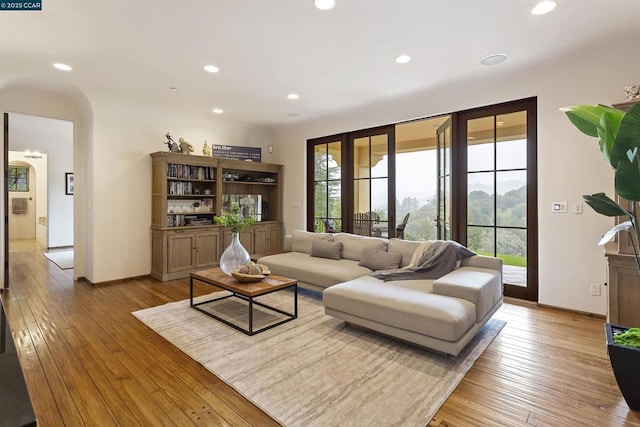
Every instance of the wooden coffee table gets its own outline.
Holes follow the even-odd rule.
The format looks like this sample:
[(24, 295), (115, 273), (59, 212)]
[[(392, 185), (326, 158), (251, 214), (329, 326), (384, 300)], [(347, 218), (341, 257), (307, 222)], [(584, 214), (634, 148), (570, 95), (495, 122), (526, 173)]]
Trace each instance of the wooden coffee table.
[[(248, 335), (253, 335), (267, 330), (297, 318), (298, 311), (297, 290), (297, 281), (283, 276), (272, 274), (257, 282), (240, 282), (225, 273), (219, 268), (214, 268), (190, 273), (190, 306), (199, 311)], [(249, 317), (247, 330), (233, 323), (199, 307), (212, 302), (234, 297), (248, 302), (248, 311)], [(293, 294), (294, 312), (290, 313), (255, 300), (258, 297), (293, 287)], [(226, 295), (222, 297), (200, 302), (194, 304), (193, 287), (195, 280), (229, 291), (232, 295)], [(254, 304), (272, 311), (285, 315), (285, 319), (256, 330), (253, 326), (253, 318)]]

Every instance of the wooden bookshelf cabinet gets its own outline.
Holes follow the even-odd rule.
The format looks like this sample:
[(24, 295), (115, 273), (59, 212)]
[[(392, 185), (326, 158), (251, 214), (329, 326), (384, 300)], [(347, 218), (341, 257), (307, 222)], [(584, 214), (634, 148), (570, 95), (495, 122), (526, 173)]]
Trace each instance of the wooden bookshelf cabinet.
[(607, 257), (608, 291), (608, 304), (607, 321), (613, 324), (630, 327), (640, 327), (640, 312), (637, 308), (637, 303), (640, 299), (640, 277), (634, 256), (625, 254), (609, 253)]
[(187, 277), (191, 271), (219, 266), (219, 257), (231, 240), (231, 229), (215, 225), (213, 218), (229, 208), (232, 201), (236, 201), (242, 197), (250, 196), (255, 215), (261, 220), (241, 232), (240, 240), (249, 253), (281, 250), (283, 241), (282, 210), (282, 165), (277, 165), (166, 152), (151, 153), (152, 163), (152, 258), (151, 277), (164, 281)]

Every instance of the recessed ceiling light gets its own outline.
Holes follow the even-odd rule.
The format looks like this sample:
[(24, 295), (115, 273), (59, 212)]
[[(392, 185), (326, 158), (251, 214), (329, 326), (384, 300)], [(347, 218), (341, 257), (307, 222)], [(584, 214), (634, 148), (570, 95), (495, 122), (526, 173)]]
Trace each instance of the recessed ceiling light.
[(314, 3), (315, 7), (321, 10), (327, 10), (332, 9), (335, 5), (335, 0), (315, 0)]
[(176, 87), (170, 87), (170, 91), (174, 92), (178, 91), (178, 88)]
[(212, 110), (213, 113), (218, 114), (222, 114), (224, 111), (223, 110), (219, 108), (216, 108)]
[(72, 67), (66, 64), (60, 63), (54, 63), (53, 65), (56, 69), (66, 71), (71, 71), (72, 69)]
[(288, 95), (288, 99), (293, 100), (299, 99), (299, 95), (294, 93), (292, 93)]
[(546, 0), (538, 3), (530, 12), (534, 15), (542, 15), (548, 13), (554, 9), (555, 9), (556, 5), (557, 4), (553, 1)]
[(403, 54), (395, 58), (395, 62), (400, 64), (404, 64), (409, 62), (411, 59), (411, 57), (407, 55)]
[(293, 118), (299, 118), (303, 116), (303, 114), (296, 112), (291, 112), (287, 114), (288, 117)]
[(483, 65), (494, 65), (499, 64), (505, 61), (508, 57), (508, 55), (503, 53), (499, 53), (497, 54), (491, 54), (481, 58), (480, 63)]
[(215, 73), (219, 72), (219, 68), (213, 65), (206, 65), (205, 67), (204, 65), (204, 70), (211, 73)]

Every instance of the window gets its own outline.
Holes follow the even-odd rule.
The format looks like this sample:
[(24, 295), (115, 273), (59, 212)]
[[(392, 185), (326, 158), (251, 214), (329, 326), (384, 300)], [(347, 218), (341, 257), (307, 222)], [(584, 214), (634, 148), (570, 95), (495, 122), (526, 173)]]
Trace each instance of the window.
[(309, 143), (308, 150), (311, 155), (310, 168), (313, 172), (312, 191), (308, 194), (313, 194), (313, 203), (310, 207), (311, 217), (309, 224), (313, 224), (313, 230), (317, 232), (338, 232), (342, 230), (342, 204), (343, 198), (342, 191), (343, 143), (342, 139), (323, 138)]
[(9, 166), (8, 175), (8, 190), (12, 192), (29, 192), (29, 166)]
[(307, 229), (311, 231), (346, 232), (365, 235), (403, 238), (412, 240), (453, 239), (465, 244), (478, 253), (501, 257), (504, 263), (505, 295), (537, 301), (537, 165), (536, 98), (530, 98), (450, 114), (368, 129), (308, 141)]

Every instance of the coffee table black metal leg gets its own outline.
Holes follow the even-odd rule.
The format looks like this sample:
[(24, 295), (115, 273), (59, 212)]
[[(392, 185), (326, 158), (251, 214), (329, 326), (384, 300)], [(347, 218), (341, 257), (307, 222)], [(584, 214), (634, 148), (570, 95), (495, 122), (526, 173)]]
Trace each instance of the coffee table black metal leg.
[(249, 300), (249, 335), (253, 335), (253, 298), (250, 297)]
[(193, 277), (190, 277), (190, 307), (193, 307)]

